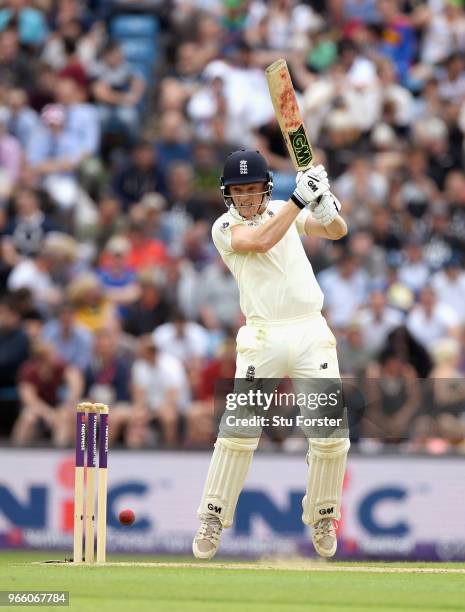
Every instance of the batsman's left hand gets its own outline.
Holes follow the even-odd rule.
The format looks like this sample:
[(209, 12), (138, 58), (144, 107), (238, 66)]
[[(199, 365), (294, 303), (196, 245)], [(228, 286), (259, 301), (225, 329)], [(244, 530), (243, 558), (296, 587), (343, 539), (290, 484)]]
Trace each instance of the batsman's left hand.
[(338, 215), (342, 207), (340, 201), (329, 191), (322, 195), (319, 201), (312, 204), (310, 208), (313, 216), (318, 223), (323, 226), (329, 225)]

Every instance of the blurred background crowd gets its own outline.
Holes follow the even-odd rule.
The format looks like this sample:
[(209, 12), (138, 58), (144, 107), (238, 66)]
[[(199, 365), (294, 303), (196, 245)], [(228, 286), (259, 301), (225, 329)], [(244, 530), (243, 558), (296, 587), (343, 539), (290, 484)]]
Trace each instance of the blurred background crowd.
[[(158, 0), (2, 0), (0, 12), (0, 437), (12, 444), (48, 443), (63, 446), (73, 444), (73, 410), (80, 397), (111, 404), (111, 443), (133, 447), (212, 445), (214, 426), (211, 418), (215, 379), (234, 376), (236, 332), (243, 323), (235, 283), (215, 251), (210, 238), (211, 222), (225, 210), (218, 184), (225, 155), (238, 148), (253, 147), (264, 153), (274, 173), (274, 199), (288, 199), (296, 179), (274, 116), (263, 71), (265, 66), (283, 55), (288, 61), (318, 161), (327, 165), (333, 190), (343, 202), (350, 235), (336, 243), (308, 237), (302, 241), (325, 294), (325, 313), (337, 337), (341, 369), (347, 385), (347, 400), (354, 410), (352, 438), (365, 451), (389, 444), (406, 450), (437, 452), (465, 450), (465, 170), (465, 9), (463, 0)], [(262, 442), (286, 448), (286, 442)]]

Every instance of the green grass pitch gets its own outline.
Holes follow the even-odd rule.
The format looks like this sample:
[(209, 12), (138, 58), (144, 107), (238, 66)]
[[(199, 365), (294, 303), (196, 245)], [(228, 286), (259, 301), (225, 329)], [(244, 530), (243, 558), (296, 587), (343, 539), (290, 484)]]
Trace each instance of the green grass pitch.
[[(154, 611), (159, 612), (302, 612), (310, 610), (332, 611), (349, 610), (353, 612), (371, 610), (378, 612), (391, 611), (440, 611), (465, 610), (465, 564), (377, 563), (322, 562), (306, 560), (248, 562), (240, 563), (221, 560), (208, 564), (196, 562), (189, 558), (159, 558), (110, 556), (107, 566), (80, 566), (41, 564), (36, 562), (60, 557), (56, 553), (49, 555), (33, 552), (0, 553), (0, 590), (65, 590), (70, 592), (70, 609), (82, 612)], [(61, 608), (41, 606), (40, 610), (57, 610)]]

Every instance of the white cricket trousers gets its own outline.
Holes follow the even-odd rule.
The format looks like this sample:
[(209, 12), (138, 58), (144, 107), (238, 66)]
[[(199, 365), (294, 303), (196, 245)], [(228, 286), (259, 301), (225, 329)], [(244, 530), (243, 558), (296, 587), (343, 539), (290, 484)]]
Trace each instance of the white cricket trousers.
[(287, 376), (293, 379), (330, 378), (340, 378), (336, 348), (336, 340), (325, 319), (319, 311), (304, 318), (276, 322), (250, 321), (238, 331), (237, 342), (236, 378), (246, 378), (248, 369), (253, 366), (255, 378), (281, 378)]
[[(287, 376), (293, 380), (295, 394), (299, 392), (299, 380), (305, 393), (307, 381), (328, 378), (340, 380), (335, 338), (321, 312), (316, 312), (302, 318), (275, 322), (248, 320), (246, 325), (240, 328), (237, 337), (236, 379), (252, 380), (259, 379), (280, 379)], [(206, 514), (216, 514), (225, 528), (231, 526), (239, 495), (242, 489), (254, 451), (257, 447), (261, 433), (261, 428), (234, 428), (226, 424), (223, 417), (198, 511), (199, 516)], [(307, 524), (312, 524), (323, 518), (333, 518), (339, 521), (343, 480), (348, 450), (350, 445), (348, 436), (338, 437), (309, 437), (309, 451), (307, 455), (309, 470), (306, 495), (303, 499), (303, 511), (302, 520)]]

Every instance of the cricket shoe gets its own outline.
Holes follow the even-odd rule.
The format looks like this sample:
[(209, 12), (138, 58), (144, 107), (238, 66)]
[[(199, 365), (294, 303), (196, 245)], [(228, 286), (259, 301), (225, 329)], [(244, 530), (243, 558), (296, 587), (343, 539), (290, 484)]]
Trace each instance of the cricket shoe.
[(223, 527), (218, 517), (214, 515), (206, 514), (202, 514), (200, 517), (202, 523), (197, 532), (194, 538), (192, 548), (194, 556), (199, 559), (208, 560), (212, 558), (216, 553), (219, 547), (221, 535)]
[(312, 525), (312, 539), (315, 550), (320, 556), (328, 558), (335, 555), (337, 547), (337, 542), (335, 522), (332, 518), (323, 518)]

